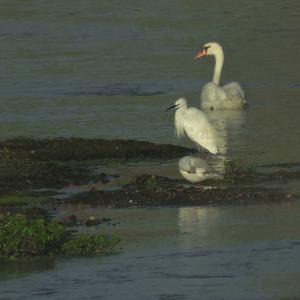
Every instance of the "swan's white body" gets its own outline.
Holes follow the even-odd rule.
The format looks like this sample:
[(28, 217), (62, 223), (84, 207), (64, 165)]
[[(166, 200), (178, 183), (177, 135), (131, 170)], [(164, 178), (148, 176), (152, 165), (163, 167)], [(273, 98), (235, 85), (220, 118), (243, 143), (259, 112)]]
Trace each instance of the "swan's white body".
[(208, 165), (204, 160), (197, 157), (189, 156), (185, 156), (179, 160), (178, 165), (179, 171), (184, 178), (189, 181), (193, 183), (199, 182), (211, 179), (221, 179), (222, 177), (221, 175), (214, 173), (212, 173), (211, 169)]
[(215, 130), (208, 120), (205, 114), (200, 110), (196, 108), (190, 108), (188, 107), (186, 99), (180, 97), (171, 108), (176, 108), (175, 119), (175, 124), (176, 134), (178, 138), (185, 135), (191, 139), (197, 146), (202, 147), (215, 155), (218, 151), (218, 136)]
[(212, 82), (207, 83), (203, 88), (201, 94), (201, 102), (200, 107), (203, 109), (240, 109), (246, 105), (245, 95), (243, 90), (239, 83), (235, 82), (232, 82), (221, 87), (219, 84), (220, 82), (221, 74), (224, 61), (224, 56), (222, 48), (219, 44), (214, 42), (211, 42), (204, 45), (203, 49), (195, 56), (195, 59), (204, 57), (210, 55), (215, 57), (215, 65), (213, 78)]

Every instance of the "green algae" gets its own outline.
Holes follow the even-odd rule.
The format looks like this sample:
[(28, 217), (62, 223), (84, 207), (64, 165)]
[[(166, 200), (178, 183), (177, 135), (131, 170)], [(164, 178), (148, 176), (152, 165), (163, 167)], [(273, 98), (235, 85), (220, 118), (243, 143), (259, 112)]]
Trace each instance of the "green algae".
[(114, 249), (121, 240), (116, 236), (98, 235), (92, 236), (86, 235), (74, 235), (65, 229), (63, 225), (57, 222), (51, 222), (42, 217), (30, 218), (23, 214), (0, 214), (0, 261), (9, 261), (26, 260), (31, 258), (64, 256), (64, 257), (105, 255), (113, 252)]
[(1, 195), (0, 198), (0, 206), (18, 207), (29, 206), (40, 206), (44, 204), (45, 204), (46, 200), (44, 197), (31, 195), (26, 193), (11, 193), (9, 194)]
[(113, 252), (117, 244), (121, 241), (119, 237), (115, 236), (101, 235), (92, 236), (90, 235), (85, 234), (76, 236), (63, 244), (60, 251), (61, 255), (68, 256), (84, 256), (105, 255)]
[(136, 159), (141, 158), (168, 158), (177, 157), (191, 150), (183, 147), (168, 145), (162, 145), (139, 141), (72, 138), (64, 139), (60, 138), (54, 139), (44, 139), (22, 138), (21, 137), (5, 141), (0, 141), (0, 192), (16, 191), (40, 188), (58, 188), (70, 185), (75, 185), (86, 184), (90, 182), (107, 181), (106, 174), (96, 174), (95, 169), (102, 163), (108, 164), (116, 160)]
[(156, 144), (142, 141), (124, 140), (87, 139), (81, 138), (68, 138), (46, 139), (37, 139), (20, 137), (5, 141), (0, 141), (0, 149), (7, 149), (16, 153), (21, 157), (29, 157), (36, 160), (43, 161), (59, 160), (60, 161), (83, 161), (108, 158), (122, 159), (123, 158), (143, 158), (147, 157), (160, 158), (176, 158), (192, 150), (184, 147), (162, 144)]
[(49, 253), (54, 249), (64, 233), (64, 229), (63, 226), (57, 223), (51, 223), (42, 218), (29, 219), (24, 215), (20, 214), (12, 215), (8, 214), (6, 215), (0, 215), (0, 260), (15, 260), (26, 257), (31, 257), (50, 254)]

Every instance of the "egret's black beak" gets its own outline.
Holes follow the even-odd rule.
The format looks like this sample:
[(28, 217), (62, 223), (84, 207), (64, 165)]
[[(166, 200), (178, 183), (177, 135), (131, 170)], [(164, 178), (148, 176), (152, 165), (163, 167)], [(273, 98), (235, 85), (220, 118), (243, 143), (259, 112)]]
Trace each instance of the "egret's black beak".
[(171, 110), (171, 109), (175, 109), (178, 105), (174, 104), (176, 105), (173, 105), (166, 109), (165, 112)]

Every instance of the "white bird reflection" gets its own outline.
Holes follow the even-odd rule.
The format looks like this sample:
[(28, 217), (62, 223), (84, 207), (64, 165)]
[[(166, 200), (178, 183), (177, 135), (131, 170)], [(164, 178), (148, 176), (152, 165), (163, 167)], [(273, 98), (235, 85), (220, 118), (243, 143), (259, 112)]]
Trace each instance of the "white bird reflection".
[(181, 246), (186, 247), (197, 246), (209, 243), (213, 240), (217, 240), (221, 239), (224, 234), (223, 225), (221, 219), (223, 210), (216, 207), (182, 207), (178, 209), (178, 228), (181, 235)]
[(178, 165), (179, 171), (184, 178), (189, 181), (193, 183), (199, 182), (211, 179), (221, 179), (223, 178), (220, 174), (214, 173), (207, 163), (206, 162), (206, 161), (196, 156), (184, 156), (179, 160)]
[(210, 158), (210, 163), (211, 167), (215, 170), (219, 172), (224, 172), (224, 162), (229, 159), (229, 155), (234, 154), (238, 146), (240, 146), (238, 142), (240, 133), (245, 122), (246, 110), (216, 110), (210, 111), (205, 111), (207, 118), (217, 131), (221, 141), (219, 150), (219, 155)]

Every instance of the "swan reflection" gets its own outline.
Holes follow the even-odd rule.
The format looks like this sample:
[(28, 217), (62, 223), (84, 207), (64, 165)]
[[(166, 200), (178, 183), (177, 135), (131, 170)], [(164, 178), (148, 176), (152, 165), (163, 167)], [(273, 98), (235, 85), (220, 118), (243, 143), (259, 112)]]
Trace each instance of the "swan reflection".
[(230, 154), (234, 152), (236, 145), (236, 141), (238, 141), (242, 129), (245, 122), (246, 110), (214, 110), (212, 111), (205, 111), (207, 118), (217, 131), (220, 138), (220, 151), (219, 155), (211, 158), (210, 161), (211, 167), (215, 170), (219, 172), (224, 172), (224, 162), (228, 159)]

